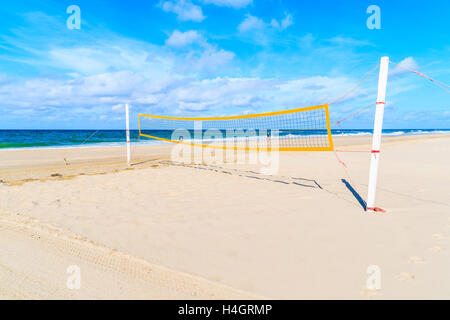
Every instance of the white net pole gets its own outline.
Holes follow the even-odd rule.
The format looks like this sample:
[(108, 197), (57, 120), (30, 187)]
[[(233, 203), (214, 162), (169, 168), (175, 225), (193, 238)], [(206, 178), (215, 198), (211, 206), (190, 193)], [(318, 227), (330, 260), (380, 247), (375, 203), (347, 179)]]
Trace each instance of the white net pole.
[(368, 189), (367, 204), (366, 211), (376, 211), (380, 210), (375, 205), (376, 188), (380, 155), (380, 151), (382, 130), (383, 119), (388, 73), (389, 61), (389, 57), (381, 57), (378, 86), (378, 92), (374, 125), (373, 139), (372, 144), (370, 169)]
[(127, 104), (125, 105), (126, 115), (126, 134), (127, 152), (127, 165), (130, 166), (130, 162), (131, 154), (130, 142), (129, 123), (129, 105)]

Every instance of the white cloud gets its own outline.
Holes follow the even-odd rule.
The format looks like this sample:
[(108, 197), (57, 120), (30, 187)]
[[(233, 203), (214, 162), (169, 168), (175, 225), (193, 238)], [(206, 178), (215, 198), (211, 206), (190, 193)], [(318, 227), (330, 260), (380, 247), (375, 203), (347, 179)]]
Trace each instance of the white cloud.
[(113, 105), (111, 108), (111, 110), (120, 112), (121, 111), (125, 110), (125, 105), (123, 104), (115, 104), (117, 105)]
[(283, 30), (292, 25), (293, 24), (293, 20), (292, 15), (288, 14), (287, 13), (285, 17), (281, 22), (281, 27)]
[(265, 25), (263, 21), (260, 19), (256, 17), (251, 15), (247, 15), (245, 19), (239, 24), (238, 29), (241, 32), (246, 32), (251, 30), (260, 29), (264, 28)]
[(235, 56), (235, 53), (221, 49), (217, 49), (214, 45), (209, 44), (205, 38), (196, 31), (193, 30), (185, 32), (181, 32), (176, 29), (167, 40), (166, 45), (174, 47), (184, 47), (195, 43), (199, 44), (200, 48), (196, 48), (199, 50), (190, 50), (178, 61), (174, 69), (181, 73), (195, 72), (206, 73), (214, 72), (228, 65)]
[(202, 1), (206, 4), (213, 4), (219, 6), (231, 7), (237, 9), (243, 8), (250, 4), (254, 0), (204, 0)]
[[(95, 32), (84, 34), (82, 39), (66, 37), (51, 39), (37, 35), (36, 43), (29, 43), (28, 29), (20, 31), (27, 36), (16, 38), (16, 50), (27, 47), (26, 54), (22, 55), (20, 62), (30, 68), (55, 71), (56, 77), (37, 76), (31, 79), (24, 79), (0, 74), (0, 111), (7, 116), (16, 114), (22, 116), (22, 111), (37, 119), (69, 120), (78, 119), (81, 124), (90, 117), (113, 119), (122, 113), (124, 103), (131, 103), (137, 112), (175, 114), (199, 113), (215, 115), (276, 110), (324, 103), (353, 87), (358, 80), (345, 77), (306, 77), (300, 72), (307, 72), (319, 61), (325, 75), (329, 66), (355, 60), (344, 46), (336, 45), (329, 49), (329, 41), (324, 51), (322, 47), (311, 49), (310, 60), (305, 55), (296, 57), (302, 64), (285, 55), (255, 56), (256, 61), (276, 68), (287, 65), (296, 71), (282, 79), (285, 71), (273, 72), (264, 70), (246, 78), (238, 75), (253, 73), (254, 69), (241, 70), (233, 52), (227, 51), (210, 44), (196, 31), (174, 31), (166, 41), (168, 46), (187, 46), (182, 50), (172, 50), (166, 47), (120, 37), (111, 33)], [(370, 93), (375, 95), (375, 81), (373, 90), (366, 91), (361, 88), (347, 98), (346, 102), (358, 104)], [(271, 29), (270, 25), (255, 17), (247, 16), (247, 25), (242, 28), (248, 30), (261, 27)], [(306, 44), (321, 44), (311, 35), (306, 35), (301, 41)], [(281, 28), (292, 22), (287, 16), (277, 25)], [(354, 44), (356, 42), (340, 38), (336, 43)], [(407, 58), (403, 63), (412, 67), (413, 58)], [(267, 76), (268, 73), (280, 75), (281, 79)], [(401, 82), (398, 89), (394, 88), (390, 92), (406, 88)], [(273, 28), (273, 34), (280, 34), (279, 38), (285, 38)], [(341, 106), (334, 105), (333, 113)], [(197, 42), (201, 46), (188, 46)], [(333, 70), (332, 74), (343, 74)], [(322, 72), (314, 70), (314, 75)]]
[(238, 29), (241, 33), (247, 32), (253, 30), (261, 30), (270, 27), (281, 31), (284, 30), (293, 24), (293, 18), (291, 14), (285, 13), (285, 17), (280, 22), (276, 19), (272, 19), (270, 23), (266, 23), (261, 19), (255, 16), (247, 14), (246, 18), (239, 24)]
[(393, 76), (401, 74), (408, 72), (407, 70), (403, 69), (404, 68), (415, 70), (419, 69), (419, 65), (418, 64), (413, 57), (408, 57), (404, 59), (399, 63), (399, 65), (400, 67), (397, 66), (391, 71), (389, 73), (390, 76)]
[[(0, 84), (0, 107), (9, 114), (13, 111), (26, 110), (42, 116), (49, 114), (66, 119), (84, 119), (87, 114), (112, 118), (123, 110), (123, 103), (132, 103), (137, 111), (171, 114), (196, 112), (201, 111), (205, 114), (226, 114), (241, 113), (245, 110), (266, 111), (318, 104), (324, 103), (354, 85), (355, 81), (341, 77), (311, 77), (288, 80), (269, 78), (239, 78), (217, 77), (200, 80), (193, 78), (169, 76), (164, 79), (150, 79), (129, 71), (121, 71), (84, 77), (73, 80), (52, 80), (43, 78), (9, 81), (5, 84)], [(358, 90), (349, 100), (364, 97), (368, 93)], [(204, 58), (204, 60), (213, 59), (204, 63), (216, 63), (214, 55)], [(219, 51), (218, 56), (224, 55)]]
[(198, 59), (194, 57), (193, 61), (189, 62), (190, 58), (189, 57), (187, 63), (189, 64), (189, 68), (195, 70), (205, 70), (214, 71), (226, 65), (234, 58), (235, 54), (231, 52), (222, 49), (218, 50), (213, 48), (209, 48), (202, 52)]
[(200, 6), (194, 4), (188, 0), (177, 0), (173, 1), (166, 1), (162, 2), (161, 7), (166, 12), (172, 12), (176, 14), (179, 20), (184, 21), (192, 21), (199, 22), (204, 21), (205, 17)]
[(271, 23), (270, 24), (271, 26), (280, 30), (284, 30), (293, 24), (293, 18), (291, 14), (288, 14), (286, 13), (284, 18), (279, 23), (276, 19), (272, 19)]
[(205, 41), (203, 37), (196, 31), (192, 30), (184, 32), (181, 32), (177, 30), (175, 30), (166, 41), (166, 45), (168, 45), (174, 47), (182, 47), (198, 42), (203, 42)]
[(279, 23), (276, 19), (272, 19), (270, 25), (275, 28), (280, 28), (280, 24)]
[(74, 80), (68, 83), (72, 88), (76, 88), (74, 93), (83, 96), (108, 97), (118, 97), (126, 95), (136, 86), (142, 83), (145, 79), (140, 75), (138, 75), (130, 71), (122, 71), (118, 72), (94, 75), (80, 79)]
[[(0, 75), (0, 110), (9, 116), (24, 110), (31, 116), (41, 119), (65, 120), (76, 119), (82, 124), (89, 116), (97, 119), (102, 116), (112, 120), (120, 114), (124, 103), (131, 103), (137, 112), (174, 114), (178, 113), (182, 114), (200, 112), (212, 115), (265, 111), (311, 105), (323, 103), (354, 86), (356, 82), (351, 79), (339, 77), (292, 77), (292, 79), (278, 79), (261, 76), (245, 78), (236, 75), (249, 72), (240, 70), (237, 65), (232, 64), (235, 59), (235, 53), (211, 46), (196, 30), (186, 32), (174, 31), (167, 40), (167, 45), (178, 46), (200, 43), (200, 47), (193, 46), (183, 50), (171, 50), (166, 47), (128, 39), (112, 34), (108, 34), (107, 40), (100, 40), (97, 34), (86, 36), (82, 42), (76, 41), (67, 46), (67, 39), (52, 41), (48, 47), (43, 40), (31, 48), (33, 55), (29, 54), (21, 62), (40, 69), (44, 66), (54, 70), (60, 70), (63, 75), (71, 75), (69, 79), (38, 77), (31, 79), (23, 79)], [(247, 25), (242, 26), (244, 30), (250, 30), (254, 27), (271, 27), (256, 17), (247, 16)], [(351, 101), (357, 97), (364, 97), (367, 93), (361, 90), (349, 97), (347, 101)], [(18, 48), (22, 42), (28, 44), (28, 39), (17, 38)], [(274, 58), (270, 57), (264, 61), (274, 62)], [(310, 42), (314, 40), (311, 36), (304, 41)], [(234, 77), (223, 77), (224, 73)]]

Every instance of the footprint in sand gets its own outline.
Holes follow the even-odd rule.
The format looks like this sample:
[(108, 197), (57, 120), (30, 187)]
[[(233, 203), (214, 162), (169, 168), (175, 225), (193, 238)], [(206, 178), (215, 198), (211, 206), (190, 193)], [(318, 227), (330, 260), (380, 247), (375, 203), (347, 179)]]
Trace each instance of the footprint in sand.
[(425, 259), (418, 257), (413, 256), (415, 257), (409, 257), (409, 262), (415, 264), (422, 264), (426, 263)]
[(415, 277), (414, 275), (407, 272), (402, 272), (394, 278), (398, 279), (396, 280), (403, 281), (407, 281), (415, 279)]
[(210, 279), (212, 281), (217, 282), (221, 282), (221, 277), (217, 275), (213, 275), (215, 276), (211, 276)]
[(439, 247), (440, 246), (435, 246), (430, 249), (434, 252), (441, 252), (445, 251), (445, 248)]

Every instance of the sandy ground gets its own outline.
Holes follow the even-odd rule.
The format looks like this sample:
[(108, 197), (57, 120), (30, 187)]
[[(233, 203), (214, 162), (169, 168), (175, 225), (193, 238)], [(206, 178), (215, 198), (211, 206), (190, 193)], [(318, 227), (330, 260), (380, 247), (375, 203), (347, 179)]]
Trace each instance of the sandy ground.
[[(261, 299), (260, 296), (253, 295), (196, 277), (155, 265), (90, 241), (85, 238), (40, 222), (35, 219), (1, 212), (0, 227), (0, 238), (2, 245), (0, 252), (0, 299), (232, 299)], [(79, 277), (79, 282), (74, 281), (74, 276)]]
[[(171, 161), (169, 147), (133, 147), (133, 166), (127, 168), (124, 162), (124, 148), (85, 148), (0, 151), (0, 298), (219, 298), (237, 298), (260, 297), (290, 299), (305, 298), (354, 298), (359, 299), (396, 298), (450, 298), (450, 240), (450, 173), (449, 169), (450, 135), (383, 137), (377, 204), (388, 212), (384, 214), (369, 214), (364, 212), (361, 202), (366, 197), (369, 162), (368, 152), (338, 152), (339, 161), (333, 152), (301, 152), (281, 153), (277, 172), (271, 175), (261, 174), (258, 166), (230, 162), (222, 164), (179, 164)], [(335, 147), (341, 151), (370, 151), (370, 137), (334, 137)], [(66, 285), (68, 265), (79, 265), (82, 276), (81, 289), (69, 290)], [(368, 270), (379, 270), (380, 289), (372, 290), (366, 287), (367, 280), (375, 278)]]

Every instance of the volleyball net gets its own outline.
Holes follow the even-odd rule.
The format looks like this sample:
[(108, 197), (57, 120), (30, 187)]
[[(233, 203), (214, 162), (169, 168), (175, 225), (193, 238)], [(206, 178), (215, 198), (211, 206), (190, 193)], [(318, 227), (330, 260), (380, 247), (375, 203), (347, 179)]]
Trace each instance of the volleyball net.
[(273, 112), (235, 116), (213, 117), (177, 117), (142, 114), (138, 115), (140, 136), (167, 142), (210, 148), (245, 150), (253, 151), (258, 150), (301, 151), (333, 151), (333, 145), (330, 127), (328, 104)]

